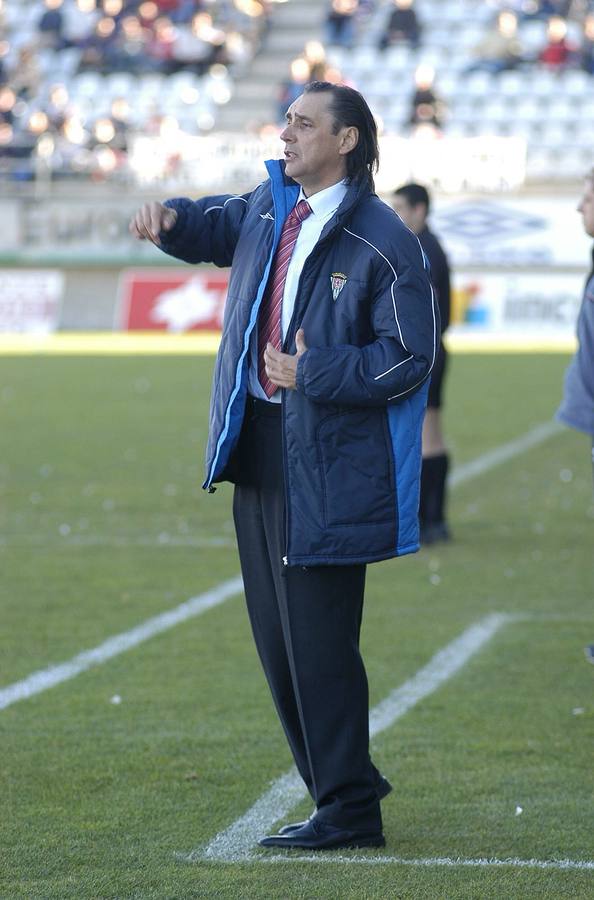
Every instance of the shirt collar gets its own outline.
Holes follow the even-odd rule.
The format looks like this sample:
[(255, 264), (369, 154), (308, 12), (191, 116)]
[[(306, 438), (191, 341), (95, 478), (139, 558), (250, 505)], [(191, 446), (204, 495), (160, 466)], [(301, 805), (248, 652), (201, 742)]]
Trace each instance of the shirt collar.
[(298, 202), (305, 199), (309, 204), (311, 208), (313, 216), (325, 219), (329, 218), (336, 210), (339, 207), (347, 192), (348, 186), (345, 179), (335, 184), (314, 194), (310, 197), (305, 197), (301, 187)]

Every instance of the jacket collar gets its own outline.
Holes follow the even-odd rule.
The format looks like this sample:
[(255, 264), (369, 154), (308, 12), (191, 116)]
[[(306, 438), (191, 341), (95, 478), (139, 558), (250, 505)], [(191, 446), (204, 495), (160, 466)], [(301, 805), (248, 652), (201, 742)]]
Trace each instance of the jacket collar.
[[(371, 195), (370, 186), (364, 181), (354, 181), (349, 184), (346, 195), (335, 214), (325, 226), (321, 236), (324, 237), (337, 227), (341, 226), (363, 199)], [(293, 206), (299, 193), (300, 187), (296, 181), (285, 174), (285, 160), (268, 160), (265, 164), (271, 180), (273, 193), (276, 193), (284, 188), (284, 192), (287, 197), (287, 204), (286, 215)]]

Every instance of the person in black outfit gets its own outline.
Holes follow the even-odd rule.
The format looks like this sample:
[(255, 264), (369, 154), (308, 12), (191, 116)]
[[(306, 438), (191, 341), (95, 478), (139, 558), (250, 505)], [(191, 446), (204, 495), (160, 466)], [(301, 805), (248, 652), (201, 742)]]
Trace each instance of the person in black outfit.
[[(427, 544), (450, 539), (450, 532), (446, 522), (446, 480), (450, 462), (443, 436), (441, 419), (442, 389), (447, 360), (447, 353), (442, 341), (431, 377), (427, 407), (423, 428), (422, 464), (420, 506), (421, 543)], [(440, 243), (427, 224), (430, 205), (430, 198), (426, 187), (415, 183), (408, 183), (396, 189), (393, 196), (392, 206), (407, 226), (416, 234), (429, 261), (431, 278), (439, 305), (442, 336), (448, 326), (450, 317), (450, 270), (448, 260)]]
[(385, 30), (380, 40), (379, 49), (384, 50), (388, 47), (400, 44), (407, 44), (415, 50), (419, 47), (421, 35), (421, 26), (413, 6), (413, 0), (395, 0), (395, 7), (392, 11)]

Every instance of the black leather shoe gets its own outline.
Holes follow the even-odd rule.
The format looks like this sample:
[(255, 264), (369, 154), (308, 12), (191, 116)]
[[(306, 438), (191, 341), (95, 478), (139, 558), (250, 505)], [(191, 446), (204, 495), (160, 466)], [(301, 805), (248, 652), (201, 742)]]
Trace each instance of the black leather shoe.
[(382, 832), (358, 832), (333, 826), (312, 817), (304, 826), (289, 833), (267, 836), (259, 841), (260, 846), (267, 848), (325, 850), (373, 847), (385, 847), (385, 839)]
[[(393, 788), (388, 779), (381, 775), (376, 787), (377, 796), (379, 800), (383, 800), (393, 789)], [(315, 815), (317, 810), (314, 811), (309, 819), (295, 823), (288, 824), (280, 828), (278, 832), (279, 835), (289, 834), (305, 826)]]

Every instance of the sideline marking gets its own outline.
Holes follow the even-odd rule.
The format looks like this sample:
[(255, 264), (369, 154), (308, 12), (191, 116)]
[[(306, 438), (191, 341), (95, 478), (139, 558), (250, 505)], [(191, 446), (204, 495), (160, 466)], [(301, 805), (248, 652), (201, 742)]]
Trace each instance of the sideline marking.
[(455, 467), (448, 481), (448, 485), (453, 488), (502, 464), (545, 441), (563, 430), (563, 425), (552, 420), (536, 426), (522, 436), (483, 454), (470, 462)]
[[(219, 332), (204, 331), (173, 334), (163, 331), (135, 332), (57, 332), (42, 335), (28, 334), (0, 334), (0, 355), (12, 356), (35, 355), (144, 355), (164, 354), (171, 355), (215, 355), (218, 349), (221, 336)], [(534, 353), (574, 353), (577, 344), (574, 336), (531, 336), (489, 332), (485, 333), (457, 333), (454, 329), (443, 337), (446, 347), (455, 353), (507, 354)]]
[[(495, 613), (469, 627), (459, 636), (435, 654), (432, 659), (411, 678), (393, 691), (370, 711), (370, 738), (391, 726), (410, 709), (433, 692), (454, 675), (505, 625), (518, 619), (514, 614)], [(192, 851), (188, 854), (179, 854), (178, 858), (191, 862), (202, 860), (226, 862), (240, 862), (252, 859), (261, 859), (253, 851), (259, 837), (268, 832), (273, 824), (286, 816), (297, 803), (307, 795), (307, 788), (294, 767), (274, 782), (269, 790), (243, 815), (223, 831), (218, 833), (208, 845)]]
[(241, 577), (235, 577), (202, 594), (188, 600), (174, 608), (149, 619), (128, 631), (111, 637), (93, 649), (82, 652), (67, 662), (51, 666), (33, 673), (24, 679), (0, 690), (0, 710), (72, 678), (93, 667), (103, 663), (109, 659), (182, 622), (199, 615), (223, 602), (230, 597), (239, 593), (244, 589)]
[[(223, 583), (204, 595), (188, 600), (176, 609), (162, 614), (141, 624), (130, 631), (116, 635), (94, 649), (82, 652), (69, 661), (33, 673), (23, 680), (0, 690), (0, 710), (72, 678), (84, 671), (109, 659), (185, 619), (174, 619), (176, 613), (194, 603), (198, 605), (203, 598), (214, 596), (221, 592), (221, 599), (209, 603), (184, 617), (190, 618), (242, 591), (243, 585), (240, 575), (235, 578)], [(562, 429), (556, 422), (547, 422), (536, 427), (521, 437), (484, 454), (473, 461), (454, 468), (449, 484), (453, 488), (484, 473), (490, 468), (500, 464), (546, 440)], [(150, 624), (160, 622), (166, 623), (159, 627), (153, 626), (154, 630), (149, 629)], [(234, 585), (238, 587), (229, 589)]]
[(84, 355), (108, 355), (112, 356), (125, 355), (215, 355), (220, 343), (220, 333), (207, 331), (178, 334), (156, 331), (151, 332), (59, 332), (42, 335), (14, 334), (0, 334), (0, 355), (11, 356), (46, 355), (73, 356)]
[(241, 861), (247, 862), (268, 863), (310, 862), (317, 863), (363, 864), (378, 865), (385, 864), (418, 867), (507, 867), (583, 871), (594, 870), (594, 861), (588, 860), (554, 859), (550, 860), (528, 859), (513, 857), (501, 859), (497, 858), (466, 858), (460, 857), (406, 858), (395, 856), (350, 856), (326, 853), (299, 855), (294, 851), (285, 855), (254, 855)]

